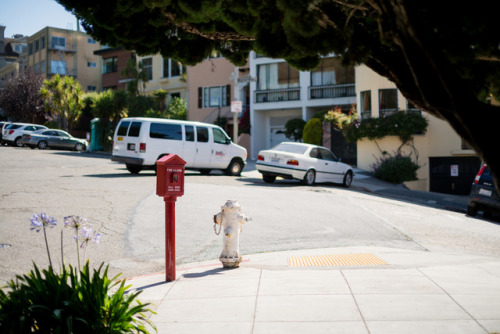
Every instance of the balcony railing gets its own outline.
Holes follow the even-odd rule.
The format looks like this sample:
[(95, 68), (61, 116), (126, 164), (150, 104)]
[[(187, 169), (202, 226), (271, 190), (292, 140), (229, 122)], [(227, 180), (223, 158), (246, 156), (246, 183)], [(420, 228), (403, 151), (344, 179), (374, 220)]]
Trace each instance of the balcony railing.
[(268, 90), (259, 90), (255, 91), (255, 103), (275, 102), (288, 101), (295, 101), (300, 100), (300, 87), (295, 87), (293, 88), (284, 89)]
[(332, 98), (349, 97), (353, 97), (356, 95), (355, 90), (355, 84), (342, 84), (340, 85), (333, 85), (317, 86), (313, 86), (309, 87), (309, 99), (321, 99)]

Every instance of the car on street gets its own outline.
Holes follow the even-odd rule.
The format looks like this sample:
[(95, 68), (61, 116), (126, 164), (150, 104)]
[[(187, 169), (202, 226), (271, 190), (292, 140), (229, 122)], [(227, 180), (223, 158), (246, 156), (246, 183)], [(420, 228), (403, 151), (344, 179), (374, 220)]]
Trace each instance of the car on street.
[(65, 149), (79, 151), (85, 151), (88, 146), (87, 140), (74, 137), (65, 131), (54, 129), (44, 129), (29, 133), (25, 133), (22, 137), (21, 141), (22, 145), (28, 146), (33, 149), (35, 148), (44, 149), (50, 148), (59, 149)]
[(47, 127), (42, 125), (27, 123), (12, 123), (3, 128), (2, 140), (8, 144), (13, 146), (22, 147), (21, 139), (24, 134), (43, 129), (47, 129)]
[(269, 183), (273, 183), (277, 177), (288, 179), (296, 179), (301, 180), (303, 184), (312, 185), (316, 182), (321, 183), (326, 182), (330, 182), (342, 184), (346, 187), (351, 186), (354, 175), (353, 168), (349, 165), (341, 162), (331, 151), (324, 147), (315, 145), (293, 142), (283, 142), (267, 150), (263, 150), (259, 151), (256, 163), (256, 168), (262, 175), (264, 182)]
[(3, 137), (3, 128), (9, 125), (12, 122), (5, 121), (1, 121), (0, 124), (0, 145), (3, 145), (4, 144)]
[(469, 198), (469, 201), (467, 209), (467, 214), (470, 216), (476, 216), (478, 211), (483, 211), (483, 218), (491, 218), (493, 213), (500, 213), (500, 198), (494, 184), (493, 177), (490, 170), (486, 164), (484, 164), (479, 171), (474, 180), (472, 186)]

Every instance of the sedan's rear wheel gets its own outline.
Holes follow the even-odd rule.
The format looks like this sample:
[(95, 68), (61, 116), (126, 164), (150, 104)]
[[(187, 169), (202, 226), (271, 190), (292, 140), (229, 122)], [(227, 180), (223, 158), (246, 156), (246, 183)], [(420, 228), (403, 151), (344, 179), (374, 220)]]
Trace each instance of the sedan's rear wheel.
[(48, 147), (47, 142), (43, 141), (40, 141), (37, 146), (38, 146), (39, 149), (46, 149)]
[(311, 169), (306, 172), (306, 173), (303, 180), (302, 179), (302, 183), (309, 186), (314, 184), (315, 182), (315, 174), (314, 170)]

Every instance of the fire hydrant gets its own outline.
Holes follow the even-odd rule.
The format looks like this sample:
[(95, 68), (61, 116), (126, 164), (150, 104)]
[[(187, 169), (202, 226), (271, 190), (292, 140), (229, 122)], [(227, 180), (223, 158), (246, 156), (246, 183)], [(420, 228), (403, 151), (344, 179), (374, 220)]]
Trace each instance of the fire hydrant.
[(239, 249), (239, 236), (242, 230), (241, 225), (252, 220), (252, 219), (242, 214), (240, 204), (235, 200), (228, 200), (221, 208), (221, 212), (214, 215), (214, 223), (219, 225), (219, 233), (223, 230), (224, 231), (223, 242), (223, 250), (219, 258), (222, 263), (224, 268), (237, 268), (242, 259)]

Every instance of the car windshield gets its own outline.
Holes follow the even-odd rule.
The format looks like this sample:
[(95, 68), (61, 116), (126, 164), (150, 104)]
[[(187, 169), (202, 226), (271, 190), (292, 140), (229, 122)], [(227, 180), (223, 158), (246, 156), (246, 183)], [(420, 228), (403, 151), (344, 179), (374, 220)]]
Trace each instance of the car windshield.
[(281, 143), (270, 149), (276, 151), (280, 151), (298, 154), (303, 154), (307, 150), (307, 146), (298, 145), (287, 143)]

